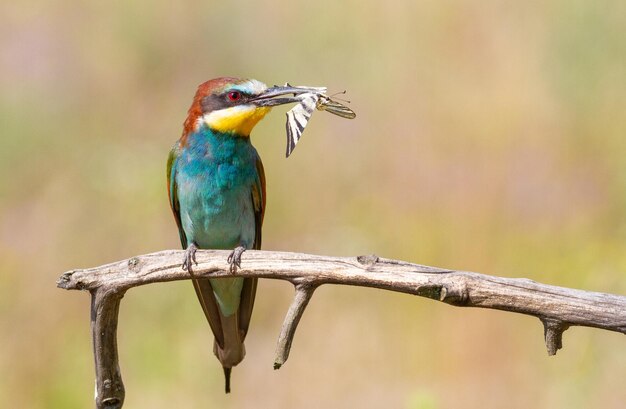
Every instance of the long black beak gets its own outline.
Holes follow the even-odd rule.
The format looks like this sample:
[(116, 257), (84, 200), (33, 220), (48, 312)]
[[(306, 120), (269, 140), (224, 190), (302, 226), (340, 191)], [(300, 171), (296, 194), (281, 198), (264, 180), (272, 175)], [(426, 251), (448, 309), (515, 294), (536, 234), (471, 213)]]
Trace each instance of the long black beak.
[[(250, 101), (258, 106), (270, 107), (284, 104), (300, 102), (300, 98), (296, 96), (305, 93), (322, 93), (326, 91), (326, 88), (320, 87), (295, 87), (287, 84), (284, 86), (274, 86), (267, 89), (260, 95), (250, 100)], [(280, 98), (275, 98), (290, 94), (294, 95)]]

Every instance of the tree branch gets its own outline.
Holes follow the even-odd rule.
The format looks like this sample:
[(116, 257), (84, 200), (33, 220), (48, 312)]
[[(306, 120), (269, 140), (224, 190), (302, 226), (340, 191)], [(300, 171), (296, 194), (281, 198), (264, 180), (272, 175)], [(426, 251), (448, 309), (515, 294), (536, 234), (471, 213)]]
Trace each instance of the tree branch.
[(118, 362), (117, 343), (116, 337), (119, 308), (124, 291), (106, 286), (91, 291), (91, 325), (96, 374), (96, 392), (95, 399), (97, 408), (121, 408), (125, 397), (125, 391)]
[(296, 294), (292, 303), (285, 317), (277, 345), (276, 356), (274, 364), (274, 369), (278, 369), (285, 363), (288, 358), (293, 338), (295, 334), (296, 328), (317, 286), (309, 283), (296, 284)]
[[(537, 283), (531, 280), (498, 277), (469, 272), (449, 270), (379, 258), (373, 255), (345, 258), (281, 252), (246, 251), (241, 267), (234, 276), (267, 278), (287, 280), (296, 286), (296, 295), (285, 319), (278, 342), (274, 366), (277, 370), (286, 362), (298, 323), (315, 289), (322, 284), (342, 284), (378, 288), (421, 296), (456, 306), (488, 308), (525, 314), (539, 318), (544, 326), (544, 336), (549, 355), (554, 355), (562, 346), (562, 333), (571, 326), (586, 326), (626, 333), (626, 297), (615, 295), (571, 289)], [(170, 250), (141, 256), (91, 269), (75, 270), (64, 273), (57, 282), (58, 287), (70, 290), (86, 290), (92, 293), (92, 326), (96, 372), (96, 402), (98, 409), (121, 408), (124, 400), (124, 390), (117, 358), (116, 333), (119, 305), (124, 293), (130, 288), (151, 283), (190, 279), (189, 273), (181, 269), (184, 252)], [(194, 277), (233, 277), (226, 262), (229, 252), (224, 250), (198, 250), (197, 255), (198, 264), (194, 269)]]

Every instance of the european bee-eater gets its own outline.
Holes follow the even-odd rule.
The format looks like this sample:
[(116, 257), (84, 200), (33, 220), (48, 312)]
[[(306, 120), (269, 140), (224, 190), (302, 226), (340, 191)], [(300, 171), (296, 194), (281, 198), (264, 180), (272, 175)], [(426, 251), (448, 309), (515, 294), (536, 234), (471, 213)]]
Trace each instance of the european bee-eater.
[[(192, 273), (196, 249), (234, 249), (227, 260), (233, 272), (240, 266), (242, 253), (247, 249), (259, 249), (261, 245), (261, 230), (266, 200), (265, 178), (262, 163), (256, 150), (250, 142), (250, 131), (269, 112), (272, 106), (300, 101), (295, 96), (307, 90), (288, 86), (268, 88), (265, 84), (252, 79), (218, 78), (205, 82), (199, 86), (185, 122), (181, 138), (176, 142), (170, 153), (167, 164), (168, 191), (170, 204), (178, 226), (182, 247), (186, 250), (182, 267)], [(230, 369), (241, 362), (245, 356), (244, 340), (248, 330), (256, 292), (257, 278), (192, 279), (195, 290), (214, 335), (214, 352), (224, 368), (226, 394), (230, 391)]]

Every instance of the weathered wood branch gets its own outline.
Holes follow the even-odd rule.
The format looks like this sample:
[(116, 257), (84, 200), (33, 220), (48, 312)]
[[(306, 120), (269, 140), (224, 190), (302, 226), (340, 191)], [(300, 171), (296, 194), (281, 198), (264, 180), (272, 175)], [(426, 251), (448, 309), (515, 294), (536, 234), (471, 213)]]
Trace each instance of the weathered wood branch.
[[(243, 256), (242, 267), (235, 276), (280, 279), (290, 281), (296, 288), (296, 296), (286, 316), (279, 338), (274, 366), (277, 370), (287, 360), (297, 325), (316, 288), (323, 284), (342, 284), (377, 288), (417, 295), (457, 306), (488, 308), (536, 316), (544, 324), (544, 336), (549, 355), (554, 355), (562, 346), (562, 334), (569, 326), (586, 326), (626, 333), (626, 297), (541, 284), (528, 279), (504, 278), (469, 272), (448, 270), (370, 256), (344, 258), (282, 252), (248, 251)], [(121, 408), (124, 400), (124, 389), (118, 363), (116, 336), (119, 305), (124, 293), (130, 288), (151, 283), (190, 279), (188, 272), (182, 270), (183, 251), (162, 251), (94, 268), (66, 272), (57, 281), (58, 288), (87, 290), (92, 294), (91, 318), (96, 370), (96, 404), (99, 409)], [(198, 250), (197, 255), (198, 264), (194, 269), (194, 277), (232, 277), (225, 260), (230, 251), (216, 250)]]
[(103, 286), (91, 292), (91, 325), (96, 373), (96, 394), (95, 399), (97, 408), (121, 408), (125, 397), (125, 391), (118, 362), (117, 343), (116, 335), (120, 302), (124, 294), (124, 290), (119, 290), (114, 287)]

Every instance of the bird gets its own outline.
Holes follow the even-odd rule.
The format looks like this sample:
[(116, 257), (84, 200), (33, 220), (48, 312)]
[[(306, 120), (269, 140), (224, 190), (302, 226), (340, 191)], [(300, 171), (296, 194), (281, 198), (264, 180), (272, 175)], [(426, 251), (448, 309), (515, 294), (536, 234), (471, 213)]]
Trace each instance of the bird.
[(214, 336), (213, 351), (223, 367), (225, 379), (225, 392), (229, 394), (231, 369), (242, 361), (245, 355), (244, 340), (248, 332), (257, 286), (257, 278), (230, 277), (217, 279), (193, 278), (193, 272), (197, 249), (227, 249), (232, 250), (226, 261), (230, 272), (235, 273), (241, 266), (241, 258), (246, 249), (261, 249), (261, 234), (266, 202), (266, 187), (263, 165), (258, 153), (251, 143), (250, 134), (255, 125), (275, 106), (299, 101), (297, 95), (307, 91), (287, 85), (268, 87), (258, 80), (221, 77), (199, 84), (183, 127), (182, 135), (171, 150), (167, 162), (167, 186), (169, 201), (178, 228), (181, 245), (185, 251), (182, 266), (191, 275), (195, 291)]

